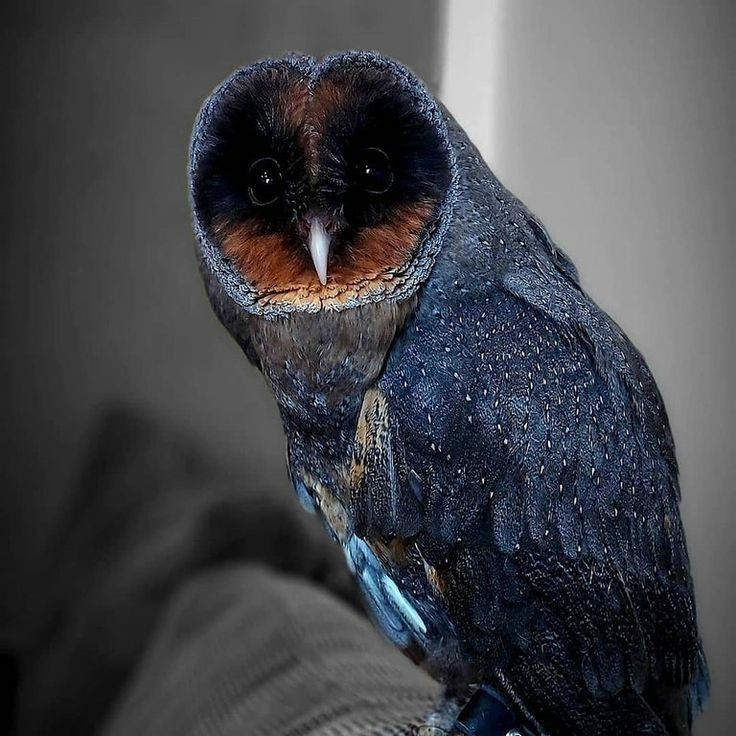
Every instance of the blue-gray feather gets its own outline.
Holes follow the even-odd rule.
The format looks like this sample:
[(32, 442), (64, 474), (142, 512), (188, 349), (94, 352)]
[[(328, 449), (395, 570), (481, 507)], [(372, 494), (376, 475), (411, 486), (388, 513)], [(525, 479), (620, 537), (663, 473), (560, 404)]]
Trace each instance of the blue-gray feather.
[[(215, 310), (251, 360), (265, 373), (278, 400), (287, 437), (291, 476), (304, 506), (316, 505), (343, 546), (379, 625), (401, 647), (420, 650), (430, 671), (450, 684), (485, 683), (501, 693), (542, 733), (589, 736), (635, 733), (686, 736), (692, 716), (707, 696), (708, 677), (697, 630), (688, 558), (678, 506), (679, 490), (673, 441), (662, 400), (646, 363), (619, 328), (582, 290), (574, 265), (555, 245), (540, 222), (497, 180), (454, 120), (404, 67), (375, 55), (357, 52), (320, 61), (302, 56), (265, 64), (292, 64), (316, 79), (334, 65), (374, 66), (395, 75), (396, 84), (438, 131), (453, 175), (436, 221), (408, 265), (399, 289), (386, 298), (345, 302), (344, 311), (303, 312), (297, 303), (262, 307), (253, 288), (229, 264), (201, 222), (195, 190), (192, 198), (203, 273)], [(192, 151), (192, 183), (221, 99), (233, 81), (263, 65), (236, 72), (206, 103), (196, 125)]]

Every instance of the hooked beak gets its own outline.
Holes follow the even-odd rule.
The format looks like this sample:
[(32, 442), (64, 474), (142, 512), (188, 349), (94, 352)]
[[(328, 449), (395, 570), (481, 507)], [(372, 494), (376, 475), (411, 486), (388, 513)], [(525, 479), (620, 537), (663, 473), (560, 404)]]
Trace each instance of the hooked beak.
[(308, 247), (317, 274), (322, 285), (326, 285), (328, 272), (328, 263), (330, 251), (331, 240), (331, 236), (328, 232), (323, 221), (320, 217), (316, 216), (310, 220), (309, 225)]

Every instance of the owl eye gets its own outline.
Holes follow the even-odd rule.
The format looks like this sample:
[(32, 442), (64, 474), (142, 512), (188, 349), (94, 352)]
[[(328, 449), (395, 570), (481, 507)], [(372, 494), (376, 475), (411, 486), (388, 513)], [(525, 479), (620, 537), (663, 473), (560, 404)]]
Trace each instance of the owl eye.
[(282, 175), (280, 165), (276, 159), (269, 157), (265, 157), (256, 160), (250, 166), (248, 173), (248, 194), (254, 205), (263, 206), (271, 204), (278, 199), (282, 191)]
[(371, 147), (365, 149), (357, 156), (353, 165), (353, 179), (356, 186), (371, 194), (383, 194), (391, 188), (394, 178), (391, 162), (387, 154), (381, 148)]

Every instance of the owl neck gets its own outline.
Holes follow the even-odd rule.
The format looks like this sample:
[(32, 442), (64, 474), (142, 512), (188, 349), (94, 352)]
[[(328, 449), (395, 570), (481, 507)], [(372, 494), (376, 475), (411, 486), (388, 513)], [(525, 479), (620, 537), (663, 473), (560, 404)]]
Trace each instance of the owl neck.
[(415, 307), (416, 300), (412, 298), (401, 302), (384, 301), (338, 312), (322, 311), (314, 314), (297, 313), (271, 320), (256, 318), (251, 327), (251, 345), (274, 392), (287, 433), (299, 435), (299, 440), (318, 445), (326, 454), (342, 456), (351, 451), (358, 416), (364, 392), (380, 377), (387, 355), (397, 333)]

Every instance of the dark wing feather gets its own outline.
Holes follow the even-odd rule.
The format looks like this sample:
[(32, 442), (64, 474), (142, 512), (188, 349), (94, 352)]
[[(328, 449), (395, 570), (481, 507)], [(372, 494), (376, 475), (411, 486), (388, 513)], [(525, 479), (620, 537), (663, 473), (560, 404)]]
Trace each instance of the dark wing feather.
[(447, 581), (446, 604), (472, 658), (501, 663), (496, 673), (551, 733), (620, 733), (628, 725), (644, 733), (662, 733), (662, 720), (673, 733), (687, 733), (662, 703), (661, 691), (681, 702), (703, 674), (685, 542), (678, 510), (679, 492), (672, 440), (661, 399), (646, 364), (617, 326), (581, 292), (573, 266), (560, 256), (543, 231), (530, 225), (527, 235), (537, 241), (495, 277), (481, 281), (459, 258), (447, 260), (423, 291), (418, 310), (393, 349), (379, 387), (388, 400), (397, 478), (417, 477), (422, 490), (423, 523), (416, 538), (425, 558)]

